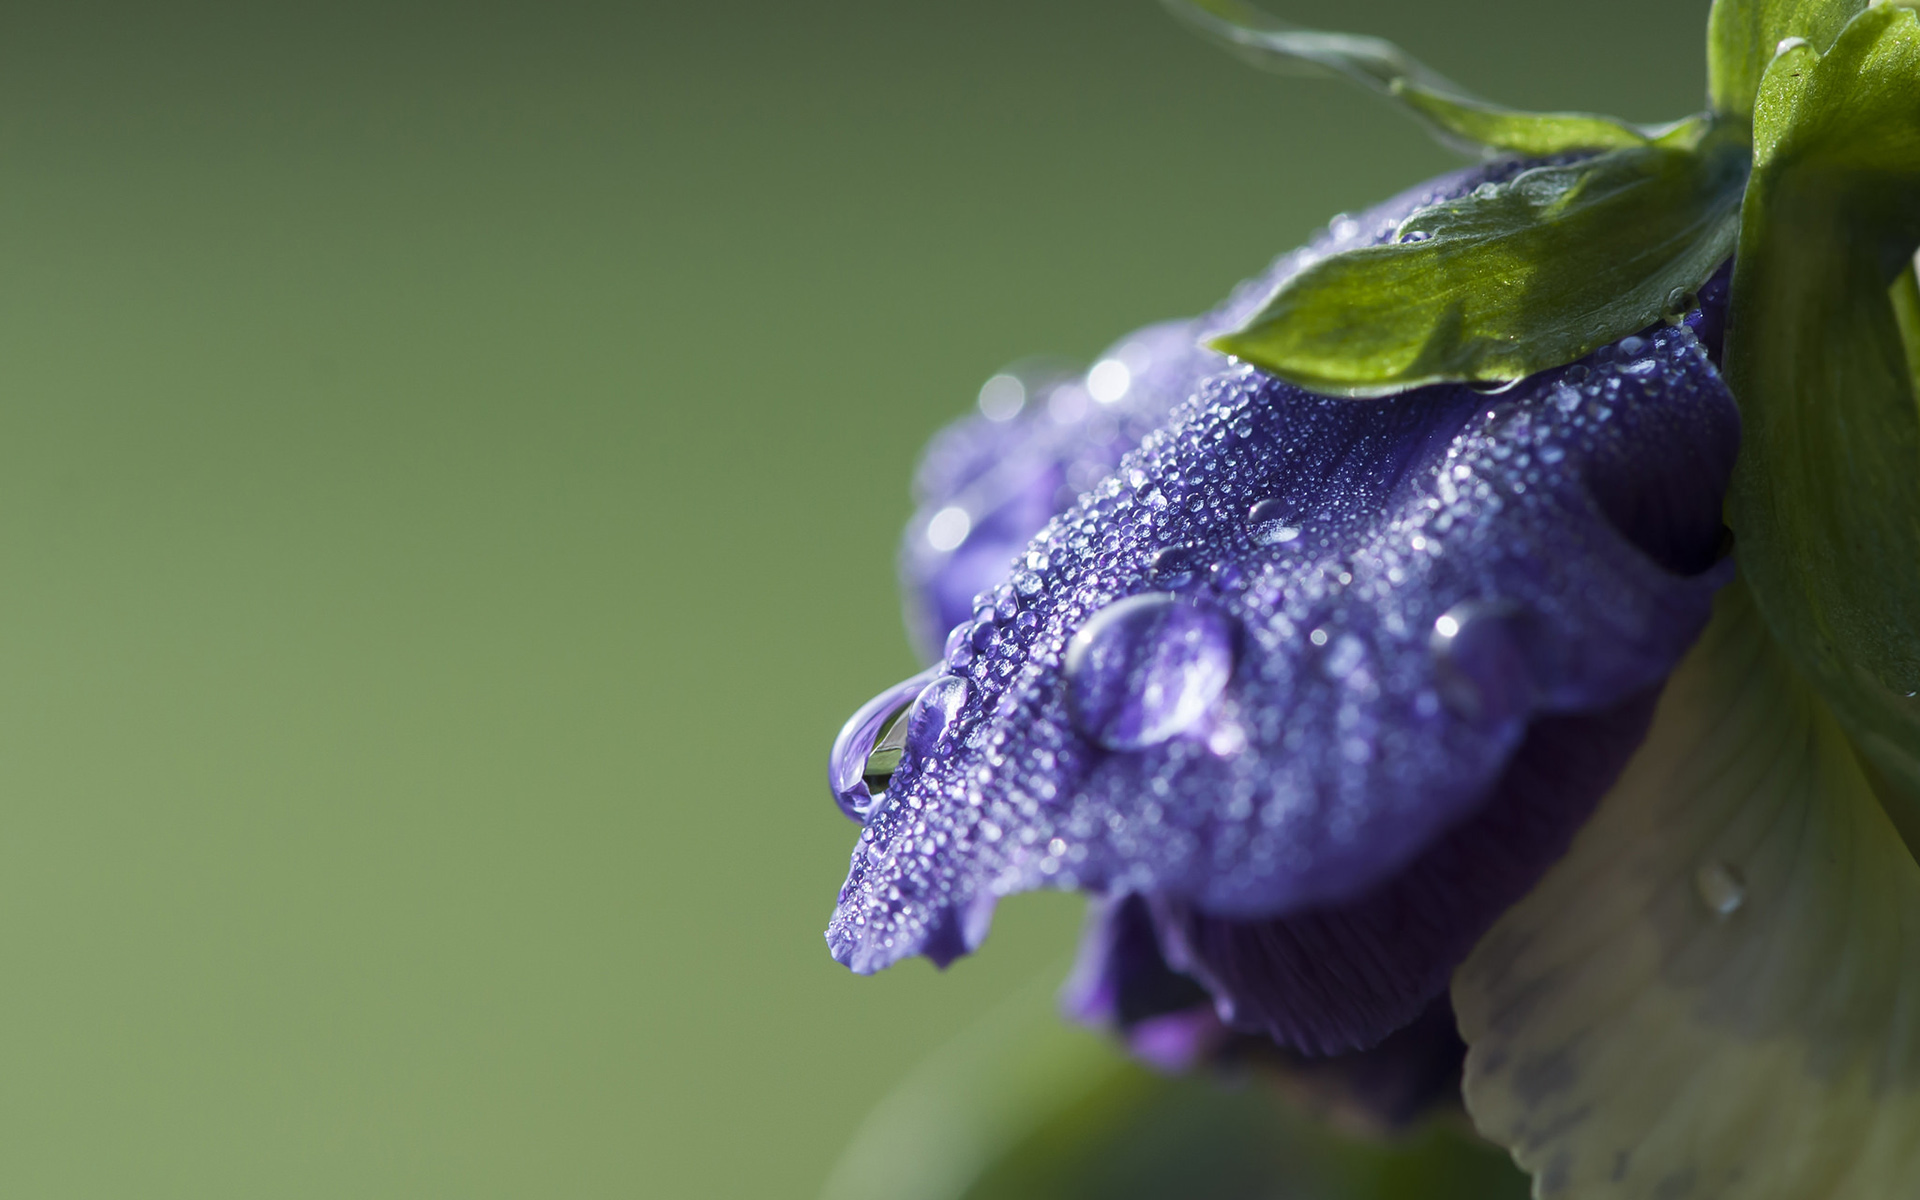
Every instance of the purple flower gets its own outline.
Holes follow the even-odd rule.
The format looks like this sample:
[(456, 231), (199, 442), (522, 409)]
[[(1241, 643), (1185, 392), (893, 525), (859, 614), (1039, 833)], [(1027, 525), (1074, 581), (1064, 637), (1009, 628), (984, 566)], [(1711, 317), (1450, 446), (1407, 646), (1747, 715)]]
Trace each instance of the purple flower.
[(1393, 1122), (1458, 1086), (1476, 1127), (1533, 1175), (1539, 1196), (1891, 1197), (1920, 1176), (1920, 639), (1920, 272), (1920, 17), (1904, 6), (1716, 0), (1709, 31), (1710, 112), (1658, 129), (1577, 113), (1525, 114), (1477, 99), (1378, 39), (1298, 31), (1237, 0), (1167, 0), (1198, 27), (1256, 61), (1329, 67), (1401, 101), (1450, 141), (1538, 159), (1462, 172), (1331, 230), (1202, 319), (1136, 334), (1078, 380), (1005, 383), (930, 459), (902, 566), (922, 626), (951, 622), (937, 666), (863, 708), (834, 748), (833, 789), (863, 829), (827, 935), (834, 956), (862, 973), (920, 953), (942, 964), (979, 946), (999, 898), (1032, 887), (1076, 887), (1097, 896), (1067, 1007), (1162, 1067), (1258, 1055)]
[[(979, 946), (999, 898), (1035, 887), (1075, 887), (1106, 897), (1192, 996), (1207, 995), (1224, 1028), (1256, 1032), (1303, 1056), (1372, 1049), (1441, 1003), (1449, 975), (1488, 928), (1559, 856), (1643, 736), (1662, 682), (1705, 625), (1725, 569), (1720, 505), (1738, 442), (1738, 414), (1696, 330), (1714, 325), (1716, 295), (1686, 323), (1658, 326), (1498, 392), (1437, 385), (1378, 402), (1316, 397), (1197, 347), (1200, 334), (1235, 323), (1283, 278), (1335, 250), (1384, 239), (1412, 209), (1513, 174), (1508, 163), (1449, 176), (1333, 229), (1201, 321), (1153, 327), (1121, 343), (1084, 379), (1058, 383), (1012, 420), (971, 419), (935, 440), (902, 557), (911, 610), (951, 624), (940, 665), (863, 708), (834, 748), (834, 791), (864, 827), (827, 937), (835, 957), (863, 974), (919, 953), (944, 963)], [(1131, 1005), (1126, 962), (1101, 966), (1097, 931), (1083, 973), (1112, 1013)], [(1158, 1037), (1161, 1057), (1181, 1058), (1180, 1036), (1211, 1037), (1204, 1014), (1181, 1027), (1126, 1021), (1132, 1041)]]

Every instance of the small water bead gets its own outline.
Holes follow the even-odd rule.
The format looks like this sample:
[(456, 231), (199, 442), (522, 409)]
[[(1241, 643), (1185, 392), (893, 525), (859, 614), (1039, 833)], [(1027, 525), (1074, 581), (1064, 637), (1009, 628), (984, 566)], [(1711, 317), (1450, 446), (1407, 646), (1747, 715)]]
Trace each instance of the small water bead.
[(993, 614), (998, 620), (1011, 621), (1019, 612), (1018, 598), (1011, 583), (1002, 583), (993, 592)]
[(972, 687), (965, 678), (957, 675), (941, 675), (925, 685), (914, 700), (904, 722), (903, 751), (919, 758), (927, 757), (947, 740), (972, 694)]
[(1746, 883), (1737, 868), (1725, 862), (1716, 861), (1698, 866), (1694, 878), (1696, 893), (1708, 910), (1722, 919), (1730, 918), (1744, 906), (1747, 893)]
[(1513, 608), (1500, 602), (1468, 601), (1451, 607), (1435, 621), (1429, 644), (1435, 658), (1441, 700), (1459, 716), (1486, 729), (1526, 715), (1533, 698), (1533, 679), (1512, 628)]
[(829, 762), (829, 784), (839, 808), (850, 818), (863, 822), (872, 814), (904, 747), (906, 713), (934, 676), (928, 670), (888, 689), (864, 704), (845, 724), (834, 742)]
[(1157, 587), (1169, 591), (1183, 588), (1193, 581), (1196, 573), (1206, 566), (1204, 553), (1201, 548), (1190, 544), (1176, 544), (1158, 550), (1147, 559), (1146, 570), (1148, 580)]
[(1196, 725), (1223, 692), (1234, 670), (1233, 631), (1230, 618), (1215, 609), (1158, 591), (1122, 599), (1098, 611), (1069, 643), (1065, 667), (1069, 716), (1074, 728), (1108, 750), (1136, 750), (1162, 743)]
[(997, 626), (991, 619), (978, 621), (972, 626), (968, 640), (974, 651), (981, 654), (989, 653), (997, 643), (1000, 636)]
[(963, 668), (972, 662), (975, 656), (971, 640), (974, 628), (970, 623), (963, 622), (950, 631), (944, 647), (943, 659), (951, 667), (957, 669)]

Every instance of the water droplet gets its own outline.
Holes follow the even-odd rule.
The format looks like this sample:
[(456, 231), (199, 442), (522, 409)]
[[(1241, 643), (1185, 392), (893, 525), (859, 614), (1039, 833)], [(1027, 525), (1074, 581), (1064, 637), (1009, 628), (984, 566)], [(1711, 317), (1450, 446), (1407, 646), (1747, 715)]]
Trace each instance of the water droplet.
[(1617, 350), (1621, 359), (1631, 359), (1640, 355), (1647, 345), (1646, 340), (1638, 336), (1630, 336), (1620, 340), (1617, 344)]
[(849, 818), (864, 822), (874, 810), (904, 746), (905, 715), (934, 675), (929, 670), (888, 689), (862, 706), (843, 727), (832, 746), (829, 767), (829, 785), (839, 806)]
[(971, 643), (971, 638), (974, 628), (970, 622), (962, 622), (954, 627), (950, 632), (944, 647), (943, 659), (951, 669), (963, 668), (970, 664), (974, 657), (974, 648)]
[(1316, 646), (1323, 646), (1327, 644), (1329, 637), (1327, 631), (1321, 628), (1315, 628), (1309, 634), (1309, 641)]
[(1197, 571), (1205, 565), (1203, 552), (1199, 546), (1180, 544), (1163, 548), (1155, 552), (1147, 561), (1146, 570), (1148, 578), (1156, 587), (1168, 590), (1176, 590), (1191, 583)]
[(1725, 862), (1717, 861), (1701, 865), (1695, 872), (1694, 882), (1697, 894), (1708, 909), (1722, 919), (1730, 918), (1744, 905), (1747, 893), (1746, 883), (1737, 868)]
[(1295, 506), (1291, 501), (1281, 498), (1272, 498), (1255, 503), (1248, 511), (1248, 522), (1256, 543), (1266, 545), (1277, 545), (1295, 540), (1300, 535), (1300, 527), (1289, 523), (1295, 511)]
[(1065, 668), (1069, 713), (1075, 728), (1102, 746), (1115, 750), (1135, 750), (1162, 743), (1195, 725), (1224, 690), (1233, 670), (1233, 630), (1227, 615), (1162, 591), (1125, 598), (1098, 611), (1069, 643)]
[(978, 397), (978, 406), (983, 415), (992, 421), (1003, 422), (1011, 419), (1019, 413), (1027, 399), (1026, 386), (1018, 376), (1008, 373), (1000, 373), (989, 378), (981, 387)]
[(1677, 319), (1698, 306), (1698, 299), (1692, 291), (1683, 287), (1676, 287), (1667, 294), (1663, 306), (1663, 315), (1669, 319)]
[(1488, 730), (1525, 715), (1531, 703), (1533, 688), (1530, 672), (1512, 626), (1513, 608), (1498, 602), (1468, 601), (1451, 607), (1435, 621), (1429, 644), (1436, 661), (1436, 681), (1442, 701), (1459, 717)]
[(951, 551), (963, 544), (971, 531), (971, 517), (965, 508), (958, 506), (949, 506), (939, 510), (929, 521), (926, 532), (927, 541), (935, 550), (943, 552)]
[(902, 749), (918, 758), (925, 758), (945, 742), (971, 696), (971, 686), (963, 676), (943, 675), (928, 683), (915, 699), (903, 722), (904, 730)]

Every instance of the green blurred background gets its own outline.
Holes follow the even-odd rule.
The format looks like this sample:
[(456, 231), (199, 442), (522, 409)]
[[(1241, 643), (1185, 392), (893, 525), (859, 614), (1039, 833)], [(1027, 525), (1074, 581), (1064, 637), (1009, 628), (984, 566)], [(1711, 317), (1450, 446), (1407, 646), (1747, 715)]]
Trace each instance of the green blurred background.
[[(825, 750), (845, 713), (910, 669), (890, 565), (915, 451), (1001, 361), (1042, 350), (1089, 356), (1130, 326), (1199, 309), (1323, 222), (1451, 164), (1399, 115), (1335, 83), (1262, 77), (1193, 39), (1146, 0), (867, 3), (15, 6), (0, 29), (0, 1193), (17, 1196), (812, 1196), (864, 1113), (926, 1053), (1069, 950), (1080, 904), (1058, 895), (1009, 903), (986, 953), (941, 975), (918, 961), (868, 981), (831, 964), (819, 938), (854, 837), (823, 787)], [(1704, 0), (1481, 0), (1471, 5), (1296, 0), (1281, 7), (1299, 21), (1388, 34), (1503, 101), (1668, 119), (1698, 106)]]

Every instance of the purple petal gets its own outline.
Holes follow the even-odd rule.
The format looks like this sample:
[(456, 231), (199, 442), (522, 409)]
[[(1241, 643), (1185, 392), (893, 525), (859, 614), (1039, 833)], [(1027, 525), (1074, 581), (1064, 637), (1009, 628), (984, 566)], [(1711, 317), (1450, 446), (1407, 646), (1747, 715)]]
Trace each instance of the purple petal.
[(1457, 1103), (1465, 1048), (1456, 1032), (1451, 1009), (1443, 993), (1377, 1046), (1362, 1052), (1311, 1058), (1277, 1048), (1264, 1037), (1235, 1033), (1220, 1020), (1208, 991), (1167, 964), (1147, 899), (1132, 895), (1093, 902), (1079, 960), (1063, 994), (1063, 1007), (1074, 1020), (1118, 1034), (1135, 1057), (1162, 1071), (1183, 1071), (1205, 1063), (1247, 1063), (1278, 1072), (1318, 1106), (1340, 1107), (1371, 1125), (1404, 1126), (1438, 1103)]
[[(1492, 397), (1444, 386), (1372, 403), (1318, 398), (1241, 368), (1211, 380), (1098, 488), (1036, 538), (1011, 582), (964, 636), (972, 694), (933, 755), (908, 754), (864, 832), (828, 936), (836, 958), (865, 973), (920, 951), (946, 957), (977, 945), (995, 897), (1039, 885), (1160, 893), (1220, 917), (1254, 919), (1343, 903), (1368, 893), (1483, 805), (1536, 717), (1608, 711), (1660, 682), (1703, 626), (1723, 571), (1676, 575), (1621, 532), (1598, 497), (1698, 494), (1663, 525), (1659, 557), (1709, 556), (1720, 535), (1717, 495), (1738, 439), (1734, 404), (1690, 331), (1663, 327)], [(1107, 648), (1139, 680), (1138, 713), (1076, 719), (1070, 638), (1152, 641)], [(1232, 675), (1206, 707), (1190, 703), (1187, 651), (1156, 640), (1229, 629)], [(1204, 615), (1157, 625), (1093, 620), (1116, 600), (1161, 591)], [(1153, 571), (1176, 546), (1193, 565), (1179, 588), (1156, 584)], [(1676, 488), (1679, 475), (1704, 476), (1708, 487)]]
[(1322, 1056), (1370, 1047), (1413, 1020), (1445, 991), (1451, 972), (1504, 910), (1524, 896), (1559, 857), (1645, 735), (1657, 695), (1657, 687), (1600, 714), (1545, 717), (1535, 721), (1483, 808), (1434, 840), (1412, 863), (1367, 894), (1346, 904), (1263, 921), (1236, 921), (1209, 915), (1188, 902), (1171, 899), (1154, 905), (1161, 943), (1172, 966), (1204, 982), (1216, 999), (1223, 1020), (1234, 1028), (1264, 1032), (1283, 1045)]

